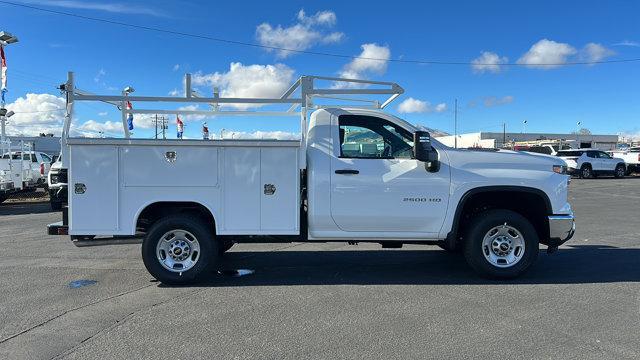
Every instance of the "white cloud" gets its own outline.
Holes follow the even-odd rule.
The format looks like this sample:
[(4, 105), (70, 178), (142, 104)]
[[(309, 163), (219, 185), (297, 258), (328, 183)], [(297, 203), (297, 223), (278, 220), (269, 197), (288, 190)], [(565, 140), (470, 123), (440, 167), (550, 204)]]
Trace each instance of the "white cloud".
[(623, 40), (623, 41), (613, 44), (613, 46), (621, 46), (636, 47), (640, 47), (640, 43), (636, 41), (627, 40)]
[(554, 68), (566, 63), (569, 57), (576, 54), (577, 50), (568, 44), (564, 43), (560, 43), (547, 39), (543, 39), (535, 43), (523, 56), (518, 59), (517, 63), (527, 65), (530, 67), (546, 69)]
[(439, 113), (443, 112), (447, 110), (447, 103), (440, 103), (434, 106), (432, 106), (430, 102), (416, 99), (410, 97), (406, 99), (398, 105), (398, 111), (403, 114), (412, 113), (422, 113), (435, 112)]
[(398, 111), (401, 113), (423, 113), (428, 111), (429, 105), (426, 101), (419, 100), (409, 97), (398, 105)]
[(146, 15), (160, 17), (164, 17), (167, 15), (162, 12), (149, 7), (140, 6), (128, 3), (115, 3), (111, 2), (107, 3), (102, 3), (88, 1), (66, 0), (18, 0), (18, 2), (55, 7), (86, 10), (95, 10), (113, 13)]
[(98, 115), (101, 116), (107, 116), (108, 114), (108, 112), (99, 112)]
[[(363, 79), (365, 76), (374, 74), (377, 75), (381, 75), (385, 73), (387, 69), (388, 61), (390, 59), (391, 53), (388, 46), (381, 46), (374, 43), (370, 43), (361, 45), (362, 51), (357, 57), (343, 67), (339, 73), (339, 77), (353, 79)], [(332, 86), (335, 88), (343, 88), (348, 87), (350, 88), (361, 87), (362, 85), (355, 83), (336, 83)]]
[(484, 97), (482, 100), (485, 107), (491, 107), (503, 105), (511, 103), (514, 101), (514, 97), (509, 95), (508, 96), (498, 97), (492, 96)]
[[(287, 90), (292, 83), (295, 71), (284, 64), (266, 65), (245, 65), (238, 63), (231, 63), (229, 71), (222, 73), (218, 72), (207, 74), (199, 72), (193, 75), (192, 80), (193, 85), (198, 86), (215, 86), (220, 87), (220, 97), (227, 97), (252, 98), (278, 98)], [(233, 107), (244, 109), (252, 107), (257, 107), (257, 105), (237, 104)]]
[(508, 57), (501, 57), (497, 54), (493, 52), (483, 51), (480, 56), (472, 60), (472, 67), (475, 72), (480, 73), (488, 71), (489, 72), (497, 73), (501, 71), (501, 67), (500, 65), (508, 62)]
[(99, 122), (94, 120), (89, 120), (76, 127), (77, 131), (78, 130), (97, 133), (99, 132), (119, 134), (123, 134), (123, 127), (122, 122), (110, 121), (103, 122)]
[(296, 133), (281, 131), (265, 131), (243, 132), (238, 132), (229, 130), (225, 130), (223, 134), (224, 139), (231, 139), (232, 137), (235, 139), (267, 139), (290, 140), (300, 140), (300, 134)]
[(439, 113), (443, 112), (447, 110), (447, 104), (445, 103), (439, 103), (434, 107), (434, 111)]
[(8, 118), (6, 130), (8, 134), (33, 135), (37, 135), (43, 132), (48, 133), (60, 134), (62, 125), (64, 118), (64, 110), (66, 103), (64, 99), (50, 94), (41, 94), (29, 93), (24, 97), (20, 97), (13, 102), (6, 105), (7, 110), (16, 112), (13, 116)]
[(97, 73), (94, 78), (94, 82), (97, 83), (105, 83), (102, 81), (105, 75), (106, 75), (106, 72), (102, 67)]
[(177, 88), (174, 88), (173, 90), (168, 93), (168, 95), (173, 96), (175, 97), (180, 95), (181, 94), (181, 90), (180, 92)]
[[(281, 25), (273, 26), (266, 22), (257, 26), (256, 31), (256, 36), (260, 45), (302, 51), (306, 50), (317, 44), (327, 44), (340, 42), (344, 37), (343, 32), (331, 32), (327, 30), (337, 23), (337, 18), (334, 12), (330, 11), (320, 11), (313, 15), (307, 16), (304, 10), (300, 10), (297, 15), (297, 23), (288, 27), (282, 27)], [(284, 58), (294, 53), (290, 51), (284, 50), (267, 49), (267, 51), (276, 51), (277, 57)]]
[(174, 72), (180, 69), (180, 65), (179, 64), (175, 64), (172, 69), (173, 69)]
[(580, 57), (583, 61), (592, 62), (597, 62), (602, 60), (615, 54), (615, 52), (607, 48), (600, 44), (596, 43), (589, 43), (583, 47), (583, 48), (580, 52)]

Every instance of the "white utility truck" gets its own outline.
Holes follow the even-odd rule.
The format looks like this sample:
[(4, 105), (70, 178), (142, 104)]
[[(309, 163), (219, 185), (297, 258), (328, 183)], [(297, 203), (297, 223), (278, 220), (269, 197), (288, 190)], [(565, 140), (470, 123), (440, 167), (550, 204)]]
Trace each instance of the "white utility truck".
[[(376, 242), (384, 248), (398, 248), (405, 244), (429, 244), (463, 252), (470, 266), (485, 277), (514, 278), (529, 268), (537, 257), (540, 243), (552, 251), (573, 236), (575, 228), (573, 213), (567, 197), (569, 179), (562, 159), (502, 150), (455, 150), (432, 140), (428, 132), (381, 110), (404, 92), (396, 83), (308, 76), (301, 77), (280, 98), (266, 99), (223, 98), (217, 95), (206, 99), (194, 96), (189, 75), (185, 78), (185, 97), (105, 96), (76, 93), (71, 72), (63, 90), (67, 92), (68, 112), (62, 137), (62, 166), (68, 169), (68, 209), (63, 209), (63, 222), (49, 225), (48, 232), (53, 235), (71, 235), (78, 245), (106, 241), (97, 236), (130, 236), (143, 233), (142, 257), (147, 270), (161, 282), (174, 284), (191, 283), (219, 264), (218, 256), (234, 244), (246, 241), (285, 242)], [(295, 115), (300, 117), (301, 140), (154, 140), (129, 138), (126, 122), (127, 114), (174, 114), (216, 116), (258, 114), (274, 117)], [(100, 101), (121, 103), (124, 139), (69, 138), (71, 114), (76, 101)], [(147, 102), (212, 104), (212, 110), (141, 110), (126, 110), (124, 101)], [(286, 105), (285, 111), (246, 110), (248, 106)], [(381, 101), (352, 98), (364, 94), (386, 97)], [(358, 102), (359, 106), (335, 105), (350, 100)]]
[(622, 150), (618, 150), (610, 151), (609, 153), (612, 157), (621, 159), (625, 162), (627, 169), (627, 174), (634, 173), (640, 173), (640, 147), (632, 147)]

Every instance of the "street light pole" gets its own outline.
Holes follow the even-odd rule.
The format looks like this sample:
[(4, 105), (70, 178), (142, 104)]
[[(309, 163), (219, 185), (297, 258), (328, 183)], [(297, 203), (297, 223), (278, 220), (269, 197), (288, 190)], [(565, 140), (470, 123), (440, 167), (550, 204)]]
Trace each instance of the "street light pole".
[(458, 149), (457, 148), (458, 143), (457, 124), (457, 99), (455, 99), (454, 106), (454, 148)]

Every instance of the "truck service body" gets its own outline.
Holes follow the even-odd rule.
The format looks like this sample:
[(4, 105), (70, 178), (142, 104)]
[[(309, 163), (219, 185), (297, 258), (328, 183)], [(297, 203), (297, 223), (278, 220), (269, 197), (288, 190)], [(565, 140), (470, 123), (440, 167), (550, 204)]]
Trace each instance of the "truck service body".
[[(450, 148), (430, 139), (429, 134), (403, 120), (379, 110), (402, 93), (402, 88), (392, 83), (313, 77), (302, 77), (280, 100), (300, 101), (301, 110), (301, 140), (167, 140), (70, 138), (63, 133), (62, 166), (68, 169), (68, 205), (64, 222), (49, 225), (49, 234), (67, 234), (84, 243), (91, 243), (93, 236), (132, 236), (141, 232), (145, 237), (142, 247), (143, 259), (150, 273), (165, 283), (183, 283), (192, 281), (217, 264), (216, 255), (229, 248), (234, 241), (312, 241), (379, 242), (385, 247), (400, 247), (404, 243), (437, 244), (450, 251), (462, 250), (470, 265), (484, 276), (503, 278), (515, 277), (525, 271), (536, 258), (539, 242), (554, 250), (573, 235), (575, 226), (572, 210), (567, 200), (568, 178), (565, 165), (560, 159), (504, 150), (493, 151)], [(314, 95), (392, 94), (382, 105), (375, 101), (373, 109), (341, 106), (317, 106), (307, 119)], [(384, 89), (318, 89), (313, 80), (349, 81), (389, 87)], [(124, 98), (75, 95), (77, 100), (99, 100), (120, 101)], [(71, 73), (65, 90), (74, 95)], [(190, 101), (190, 80), (187, 76), (185, 93)], [(224, 102), (223, 98), (216, 97), (205, 101), (211, 103)], [(290, 97), (300, 87), (301, 99)]]

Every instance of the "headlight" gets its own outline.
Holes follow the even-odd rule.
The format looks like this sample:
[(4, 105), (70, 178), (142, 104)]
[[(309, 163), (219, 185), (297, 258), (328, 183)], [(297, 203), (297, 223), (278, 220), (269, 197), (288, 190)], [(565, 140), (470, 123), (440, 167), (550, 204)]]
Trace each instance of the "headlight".
[(556, 174), (566, 175), (567, 173), (567, 166), (563, 165), (553, 165), (553, 172), (558, 173)]

